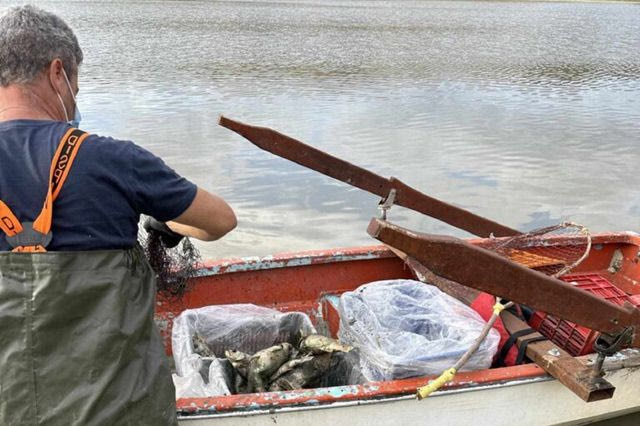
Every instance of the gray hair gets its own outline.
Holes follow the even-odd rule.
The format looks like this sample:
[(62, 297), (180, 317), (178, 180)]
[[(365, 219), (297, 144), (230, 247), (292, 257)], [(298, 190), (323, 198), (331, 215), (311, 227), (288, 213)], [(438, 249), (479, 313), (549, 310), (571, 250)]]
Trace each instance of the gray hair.
[(0, 17), (0, 86), (5, 87), (12, 84), (29, 84), (56, 58), (60, 59), (69, 78), (74, 74), (84, 58), (76, 37), (70, 27), (59, 17), (51, 13), (30, 5), (9, 8)]

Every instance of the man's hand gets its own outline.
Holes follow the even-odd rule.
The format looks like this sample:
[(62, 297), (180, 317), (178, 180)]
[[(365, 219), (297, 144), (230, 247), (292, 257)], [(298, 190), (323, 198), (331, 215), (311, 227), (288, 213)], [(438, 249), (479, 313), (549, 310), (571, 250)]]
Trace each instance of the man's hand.
[(145, 230), (149, 233), (155, 232), (159, 234), (159, 237), (165, 247), (170, 248), (177, 246), (184, 237), (184, 236), (171, 230), (167, 224), (163, 222), (158, 221), (152, 217), (148, 217), (144, 222), (143, 226)]

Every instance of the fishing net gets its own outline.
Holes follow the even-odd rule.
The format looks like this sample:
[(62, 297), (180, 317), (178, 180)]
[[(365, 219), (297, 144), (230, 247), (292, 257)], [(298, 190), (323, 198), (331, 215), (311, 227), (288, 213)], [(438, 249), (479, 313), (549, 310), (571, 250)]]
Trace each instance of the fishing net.
[(482, 241), (478, 246), (493, 251), (522, 265), (554, 277), (559, 277), (575, 269), (588, 255), (591, 248), (591, 236), (589, 230), (584, 226), (571, 222), (564, 222), (559, 224), (535, 230), (512, 237), (492, 238)]
[(156, 275), (157, 287), (157, 291), (162, 295), (169, 298), (180, 298), (188, 289), (190, 280), (196, 276), (198, 268), (197, 266), (201, 259), (200, 253), (190, 240), (185, 237), (180, 244), (173, 248), (168, 248), (162, 241), (158, 232), (145, 232), (141, 231), (138, 238), (143, 249), (144, 253)]

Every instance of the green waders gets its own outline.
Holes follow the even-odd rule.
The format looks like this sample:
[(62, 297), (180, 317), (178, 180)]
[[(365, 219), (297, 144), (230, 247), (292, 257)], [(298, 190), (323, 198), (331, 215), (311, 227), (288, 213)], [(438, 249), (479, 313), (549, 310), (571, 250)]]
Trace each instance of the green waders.
[(159, 425), (176, 424), (175, 392), (161, 339), (153, 320), (155, 293), (155, 276), (139, 248), (125, 251), (22, 253), (0, 253), (0, 425)]
[(153, 319), (155, 300), (155, 275), (140, 249), (75, 252), (46, 252), (46, 246), (51, 239), (52, 205), (68, 173), (75, 154), (86, 134), (72, 128), (63, 138), (52, 162), (49, 190), (43, 210), (35, 222), (22, 225), (5, 204), (0, 200), (0, 228), (7, 236), (7, 241), (16, 248), (12, 252), (0, 252), (0, 425), (176, 425), (175, 392), (161, 338)]

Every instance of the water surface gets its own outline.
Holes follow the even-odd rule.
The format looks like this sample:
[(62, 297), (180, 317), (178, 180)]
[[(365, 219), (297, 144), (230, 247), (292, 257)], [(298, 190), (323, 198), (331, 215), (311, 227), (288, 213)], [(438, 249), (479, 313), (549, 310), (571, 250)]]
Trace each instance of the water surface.
[[(595, 231), (639, 230), (640, 204), (639, 166), (640, 120), (640, 3), (592, 3), (424, 1), (309, 1), (277, 2), (119, 1), (83, 2), (35, 2), (61, 15), (76, 31), (85, 53), (79, 101), (87, 131), (133, 140), (164, 158), (171, 166), (201, 186), (226, 198), (238, 212), (239, 228), (220, 242), (199, 245), (206, 257), (265, 255), (277, 252), (374, 243), (364, 232), (379, 199), (263, 152), (216, 123), (218, 114), (274, 128), (386, 176), (393, 175), (429, 194), (524, 231), (565, 220), (580, 222)], [(464, 232), (396, 206), (389, 219), (418, 230), (466, 236)]]

